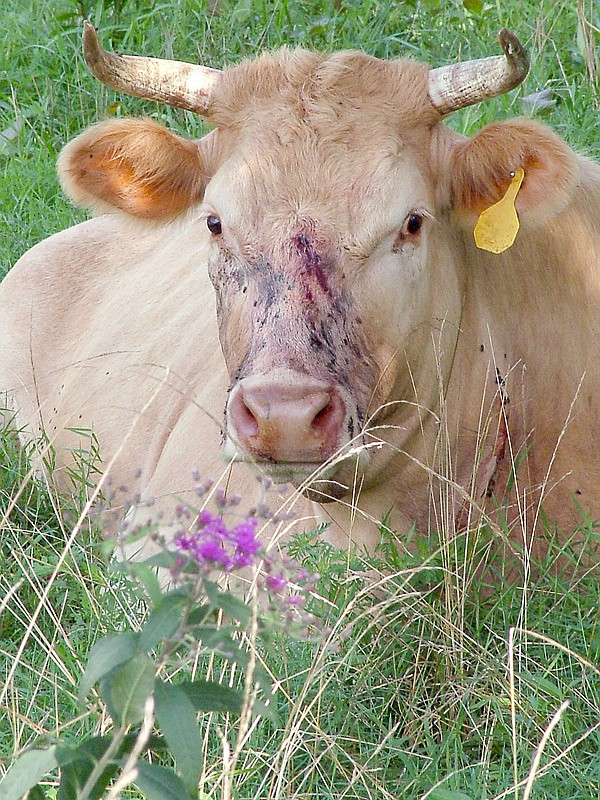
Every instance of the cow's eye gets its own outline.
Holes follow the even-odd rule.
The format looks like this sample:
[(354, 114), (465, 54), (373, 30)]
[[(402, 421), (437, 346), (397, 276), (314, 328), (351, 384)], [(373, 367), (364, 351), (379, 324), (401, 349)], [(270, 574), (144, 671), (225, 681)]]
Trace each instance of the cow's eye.
[(412, 212), (407, 218), (405, 223), (407, 232), (412, 235), (416, 234), (420, 229), (423, 223), (423, 217), (420, 213)]
[(392, 247), (392, 252), (398, 252), (403, 248), (405, 244), (409, 244), (416, 245), (419, 233), (422, 227), (426, 213), (421, 213), (417, 211), (411, 211), (405, 219), (401, 228), (397, 235)]
[(209, 230), (212, 234), (216, 235), (221, 234), (222, 230), (222, 224), (220, 218), (215, 215), (209, 215), (206, 219), (206, 223)]

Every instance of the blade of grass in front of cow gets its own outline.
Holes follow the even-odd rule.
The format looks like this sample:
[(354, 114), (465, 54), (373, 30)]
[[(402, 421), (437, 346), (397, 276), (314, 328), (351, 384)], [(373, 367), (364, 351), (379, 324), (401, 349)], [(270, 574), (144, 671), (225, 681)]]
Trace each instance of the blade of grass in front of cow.
[[(523, 797), (535, 751), (540, 752), (533, 788), (546, 798), (591, 798), (597, 795), (600, 705), (600, 682), (593, 668), (600, 656), (600, 627), (597, 576), (583, 576), (578, 594), (570, 590), (567, 568), (557, 577), (551, 569), (555, 558), (569, 556), (568, 547), (554, 548), (540, 566), (541, 579), (526, 590), (499, 580), (491, 595), (478, 594), (476, 561), (493, 558), (490, 568), (502, 574), (500, 555), (489, 556), (488, 543), (502, 535), (484, 527), (451, 544), (441, 535), (410, 558), (385, 540), (377, 563), (367, 565), (359, 555), (339, 554), (309, 535), (296, 539), (291, 552), (321, 576), (311, 611), (327, 619), (331, 632), (322, 644), (276, 639), (261, 657), (279, 685), (282, 728), (255, 718), (248, 728), (232, 782), (242, 798), (480, 798)], [(262, 47), (299, 44), (320, 49), (362, 48), (378, 56), (413, 55), (438, 66), (461, 57), (487, 56), (502, 25), (515, 30), (531, 54), (532, 71), (521, 91), (463, 110), (449, 124), (468, 134), (489, 121), (520, 113), (519, 97), (549, 87), (557, 105), (542, 112), (562, 136), (575, 148), (600, 156), (597, 128), (598, 18), (592, 2), (546, 2), (413, 2), (260, 0), (165, 3), (155, 7), (129, 0), (89, 4), (65, 0), (12, 3), (1, 0), (3, 92), (0, 96), (0, 129), (17, 132), (0, 152), (0, 246), (2, 274), (30, 245), (82, 218), (61, 196), (53, 165), (61, 146), (88, 124), (109, 114), (149, 114), (183, 134), (198, 135), (203, 126), (190, 114), (115, 95), (94, 82), (80, 59), (80, 19), (89, 16), (114, 49), (202, 62), (215, 67), (253, 55)], [(76, 514), (33, 478), (10, 433), (2, 435), (1, 512), (18, 499), (3, 527), (0, 585), (0, 685), (4, 698), (0, 713), (0, 772), (27, 746), (45, 747), (58, 736), (73, 741), (110, 725), (102, 709), (83, 715), (77, 701), (77, 684), (91, 646), (102, 635), (139, 626), (144, 609), (105, 568), (93, 530), (83, 530), (66, 555), (63, 550)], [(203, 792), (219, 798), (224, 780), (223, 741), (234, 741), (236, 722), (203, 718)], [(231, 667), (197, 662), (191, 671), (227, 683), (236, 681)], [(598, 530), (582, 508), (582, 534), (591, 538)], [(34, 618), (57, 562), (64, 564)], [(366, 567), (382, 571), (378, 583), (363, 575)], [(50, 798), (57, 776), (49, 775), (45, 787)], [(515, 630), (509, 655), (508, 630)]]

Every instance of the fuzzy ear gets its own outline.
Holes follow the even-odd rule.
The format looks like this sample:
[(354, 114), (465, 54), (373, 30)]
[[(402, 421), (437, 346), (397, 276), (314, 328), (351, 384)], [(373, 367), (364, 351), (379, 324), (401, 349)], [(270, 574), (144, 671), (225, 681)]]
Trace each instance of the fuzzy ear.
[(576, 155), (558, 136), (545, 126), (528, 119), (516, 119), (488, 125), (472, 138), (455, 143), (446, 166), (450, 192), (450, 202), (457, 211), (477, 215), (503, 197), (516, 170), (522, 168), (526, 174), (516, 201), (516, 208), (522, 221), (529, 225), (541, 224), (568, 204), (579, 182), (579, 165)]
[(76, 204), (98, 211), (118, 209), (135, 216), (150, 219), (160, 219), (174, 216), (202, 198), (208, 178), (199, 145), (174, 134), (149, 119), (116, 119), (102, 122), (88, 129), (68, 144), (63, 150), (58, 161), (58, 171), (64, 190)]

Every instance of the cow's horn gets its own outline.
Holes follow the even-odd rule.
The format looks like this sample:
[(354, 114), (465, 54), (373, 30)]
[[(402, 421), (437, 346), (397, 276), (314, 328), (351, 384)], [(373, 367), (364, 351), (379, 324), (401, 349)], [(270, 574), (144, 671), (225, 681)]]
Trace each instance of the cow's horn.
[(525, 49), (514, 35), (505, 28), (500, 31), (499, 40), (504, 52), (504, 56), (490, 57), (446, 66), (429, 71), (429, 96), (432, 103), (443, 115), (456, 110), (509, 91), (519, 85), (524, 79), (529, 69), (529, 62)]
[(173, 106), (204, 114), (208, 109), (214, 90), (222, 75), (221, 71), (199, 65), (155, 58), (119, 55), (105, 51), (100, 44), (95, 28), (87, 20), (84, 24), (83, 41), (83, 49), (85, 60), (94, 76), (103, 83), (116, 90), (139, 97), (155, 100)]

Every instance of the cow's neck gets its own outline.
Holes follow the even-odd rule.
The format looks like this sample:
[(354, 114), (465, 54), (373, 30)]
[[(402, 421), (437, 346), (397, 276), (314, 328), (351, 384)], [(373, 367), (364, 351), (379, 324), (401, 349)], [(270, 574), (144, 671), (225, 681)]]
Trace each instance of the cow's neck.
[[(571, 526), (576, 515), (570, 496), (584, 499), (595, 490), (590, 484), (590, 436), (600, 423), (591, 400), (600, 390), (600, 360), (589, 358), (590, 342), (596, 348), (598, 339), (597, 304), (600, 291), (600, 265), (593, 245), (594, 219), (583, 188), (573, 203), (552, 222), (519, 238), (512, 248), (500, 256), (479, 252), (467, 241), (468, 282), (458, 350), (448, 394), (457, 442), (457, 475), (464, 486), (470, 473), (478, 475), (481, 501), (493, 491), (504, 496), (517, 522), (524, 517), (523, 498), (517, 499), (518, 485), (506, 493), (507, 483), (512, 486), (514, 468), (535, 488), (528, 497), (529, 515), (538, 518), (540, 498), (547, 515), (562, 525)], [(564, 248), (564, 231), (569, 230), (570, 249)], [(482, 476), (488, 474), (493, 480), (491, 485), (482, 485)], [(581, 453), (574, 467), (572, 453)], [(571, 454), (563, 463), (562, 452)]]

